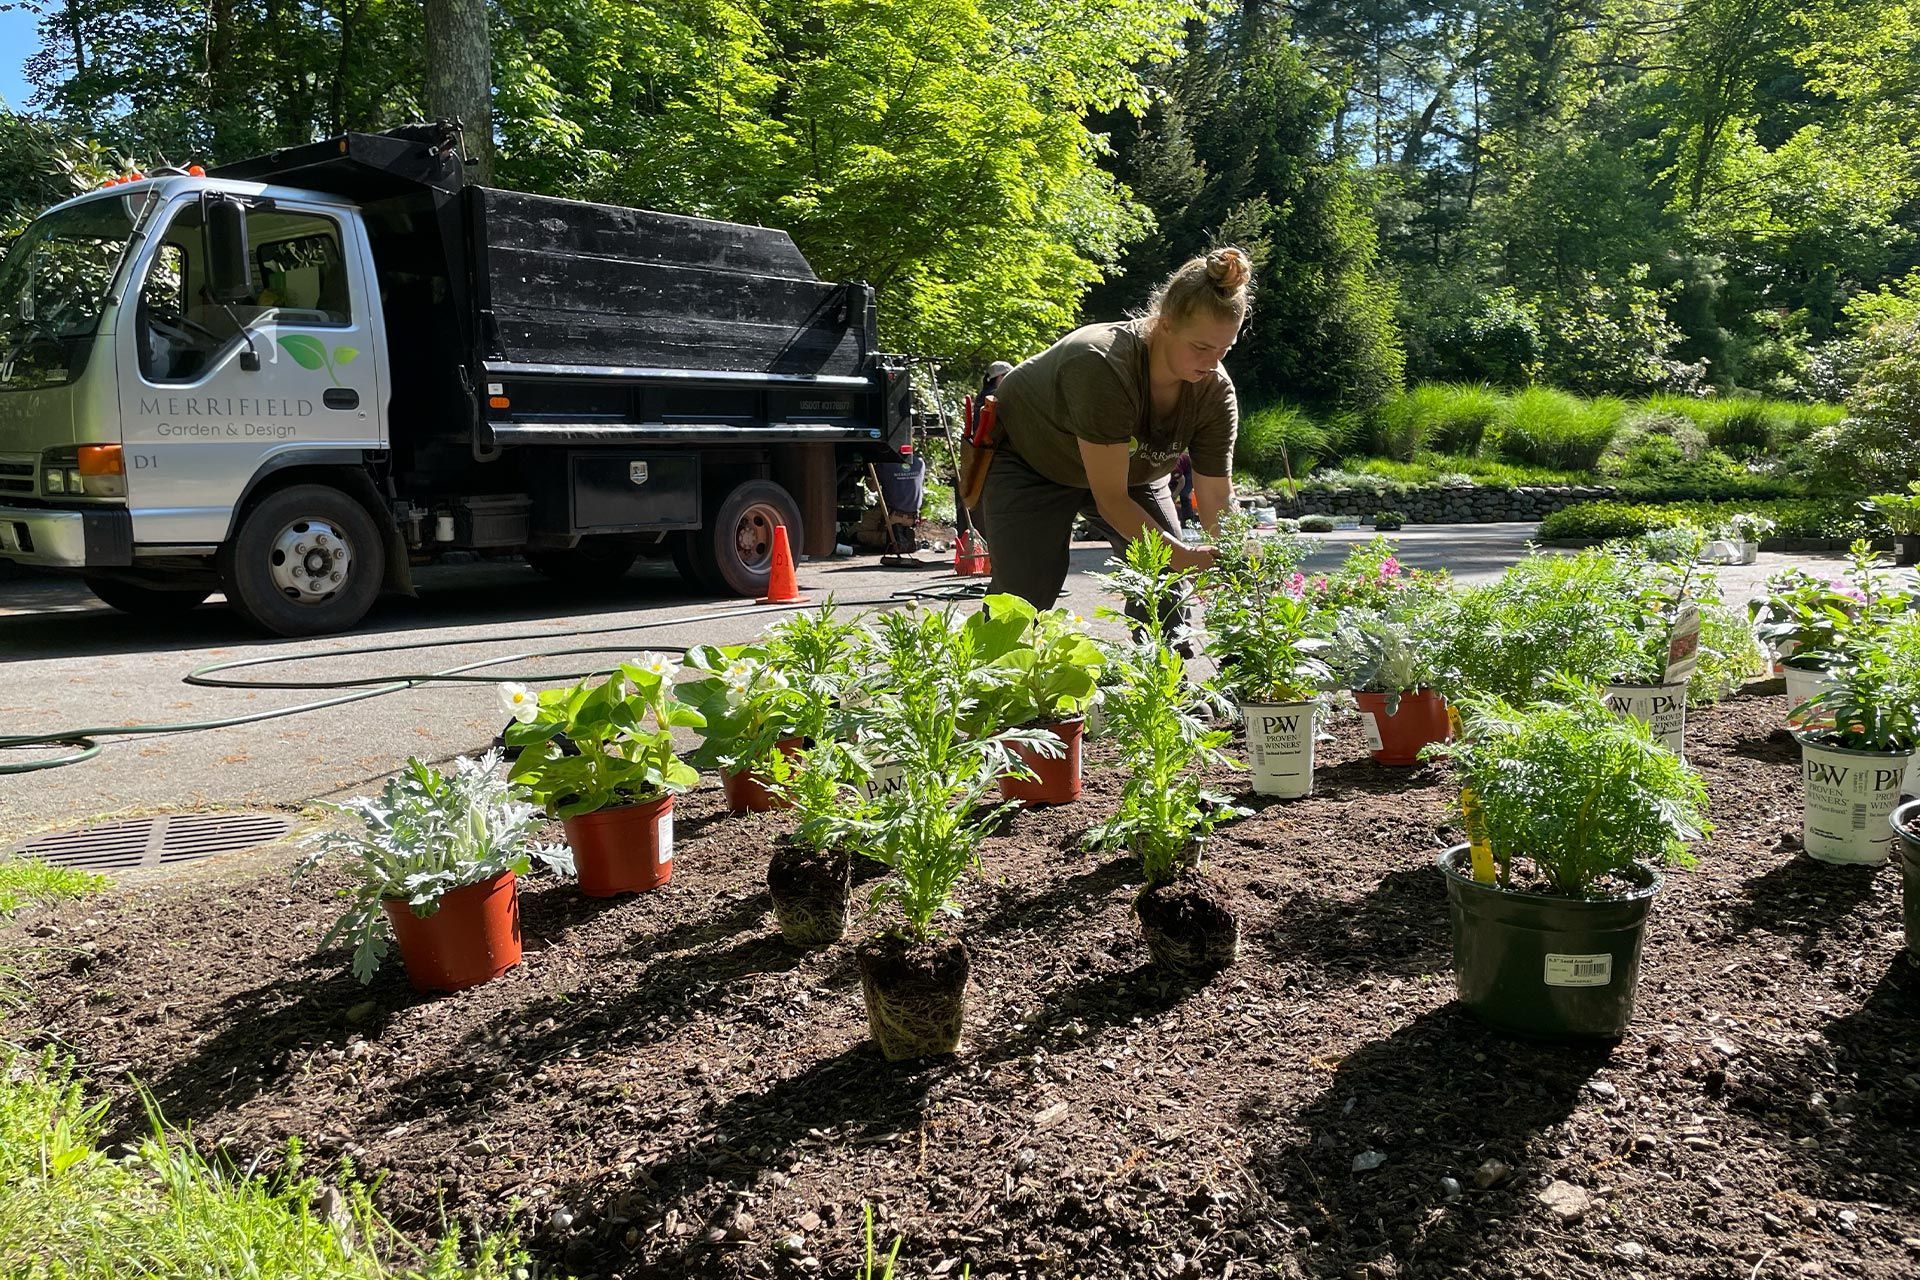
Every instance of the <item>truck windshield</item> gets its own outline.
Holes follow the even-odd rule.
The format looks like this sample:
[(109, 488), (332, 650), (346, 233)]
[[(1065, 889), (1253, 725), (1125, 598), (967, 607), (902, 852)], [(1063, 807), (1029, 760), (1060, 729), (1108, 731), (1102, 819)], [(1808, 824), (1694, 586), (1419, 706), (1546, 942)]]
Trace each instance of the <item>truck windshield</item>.
[(39, 218), (19, 236), (0, 264), (0, 388), (21, 388), (70, 381), (84, 366), (84, 351), (97, 328), (108, 291), (130, 243), (139, 206), (129, 210), (130, 198), (95, 199)]

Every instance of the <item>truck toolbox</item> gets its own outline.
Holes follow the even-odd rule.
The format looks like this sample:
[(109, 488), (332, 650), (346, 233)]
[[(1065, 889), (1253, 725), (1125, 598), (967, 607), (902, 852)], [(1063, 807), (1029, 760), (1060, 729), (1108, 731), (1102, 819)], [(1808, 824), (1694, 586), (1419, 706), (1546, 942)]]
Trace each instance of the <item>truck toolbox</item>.
[(559, 451), (538, 460), (534, 486), (534, 528), (539, 533), (553, 535), (641, 532), (697, 528), (701, 521), (699, 456), (685, 452)]

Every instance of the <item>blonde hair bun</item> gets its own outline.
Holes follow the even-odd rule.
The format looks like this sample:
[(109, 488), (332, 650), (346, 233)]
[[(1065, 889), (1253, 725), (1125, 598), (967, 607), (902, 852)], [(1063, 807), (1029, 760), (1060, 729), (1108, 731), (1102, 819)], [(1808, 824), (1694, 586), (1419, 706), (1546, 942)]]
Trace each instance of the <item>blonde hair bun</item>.
[(1206, 257), (1206, 267), (1208, 278), (1215, 287), (1223, 292), (1236, 292), (1248, 284), (1252, 274), (1251, 262), (1245, 252), (1236, 247), (1224, 247), (1211, 251)]

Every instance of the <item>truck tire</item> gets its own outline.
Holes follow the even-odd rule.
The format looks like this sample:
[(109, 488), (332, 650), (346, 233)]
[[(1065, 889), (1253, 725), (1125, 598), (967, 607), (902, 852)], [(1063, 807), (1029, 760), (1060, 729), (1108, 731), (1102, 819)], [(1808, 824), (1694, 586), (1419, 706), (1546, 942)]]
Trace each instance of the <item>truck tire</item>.
[(711, 507), (703, 528), (688, 535), (690, 558), (705, 590), (754, 598), (765, 594), (771, 572), (773, 527), (785, 525), (791, 549), (796, 558), (804, 541), (799, 506), (785, 488), (772, 481), (753, 479), (738, 484)]
[(638, 557), (639, 549), (633, 542), (617, 537), (584, 537), (573, 549), (530, 549), (525, 554), (528, 565), (541, 575), (561, 583), (584, 587), (607, 586), (617, 582), (629, 571)]
[(212, 592), (205, 588), (171, 588), (143, 585), (111, 577), (87, 576), (84, 580), (89, 589), (97, 598), (117, 610), (138, 617), (168, 617), (186, 613), (205, 601)]
[(345, 631), (361, 621), (377, 597), (385, 574), (385, 543), (372, 516), (358, 501), (337, 489), (317, 484), (300, 484), (270, 494), (243, 514), (237, 533), (222, 547), (217, 563), (229, 602), (244, 616), (271, 633), (286, 637)]

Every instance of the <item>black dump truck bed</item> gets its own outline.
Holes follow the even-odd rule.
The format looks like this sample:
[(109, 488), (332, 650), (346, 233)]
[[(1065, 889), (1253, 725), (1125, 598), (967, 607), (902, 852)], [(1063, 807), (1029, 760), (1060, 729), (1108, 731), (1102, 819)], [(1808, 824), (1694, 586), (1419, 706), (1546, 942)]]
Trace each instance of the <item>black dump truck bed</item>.
[(353, 134), (218, 168), (213, 176), (299, 187), (343, 196), (360, 203), (371, 231), (390, 333), (429, 336), (435, 358), (395, 364), (394, 419), (469, 438), (478, 454), (521, 443), (589, 443), (621, 439), (716, 443), (725, 434), (779, 444), (812, 441), (864, 445), (891, 454), (909, 439), (909, 382), (899, 361), (879, 354), (873, 291), (867, 284), (822, 282), (785, 231), (467, 185), (455, 130), (444, 125), (412, 125), (380, 134)]

